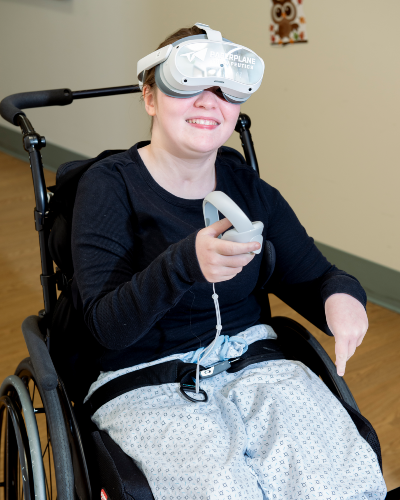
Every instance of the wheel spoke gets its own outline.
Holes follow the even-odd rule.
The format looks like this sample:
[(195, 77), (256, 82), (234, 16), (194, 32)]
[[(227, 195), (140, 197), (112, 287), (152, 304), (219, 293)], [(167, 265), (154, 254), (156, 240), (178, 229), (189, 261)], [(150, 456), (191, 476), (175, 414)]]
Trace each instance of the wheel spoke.
[(51, 495), (50, 493), (48, 481), (47, 479), (47, 475), (45, 475), (45, 481), (47, 493), (47, 498), (48, 500), (51, 499)]
[(42, 457), (43, 459), (48, 449), (49, 443), (50, 442), (48, 442), (42, 454)]
[(34, 403), (34, 399), (35, 395), (36, 385), (34, 381), (33, 383), (33, 390), (32, 399), (31, 399), (32, 401), (32, 405), (35, 406)]

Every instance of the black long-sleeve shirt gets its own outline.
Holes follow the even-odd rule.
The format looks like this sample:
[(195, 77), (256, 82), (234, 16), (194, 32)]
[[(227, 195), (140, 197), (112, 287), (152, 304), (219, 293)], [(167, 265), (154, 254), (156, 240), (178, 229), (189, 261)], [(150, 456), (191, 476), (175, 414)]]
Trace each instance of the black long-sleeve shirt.
[[(76, 282), (86, 323), (103, 350), (99, 364), (101, 370), (114, 370), (178, 353), (188, 352), (208, 344), (214, 338), (216, 322), (212, 286), (202, 274), (195, 251), (196, 233), (204, 227), (201, 199), (182, 199), (166, 191), (153, 179), (136, 150), (148, 143), (138, 143), (129, 150), (109, 157), (93, 165), (84, 175), (79, 184), (73, 215), (72, 250)], [(240, 154), (228, 148), (223, 148), (216, 161), (217, 190), (222, 191), (235, 201), (251, 220), (264, 222), (263, 237), (273, 243), (277, 254), (276, 266), (271, 283), (291, 306), (302, 310), (305, 289), (319, 300), (320, 315), (326, 299), (335, 292), (349, 293), (366, 306), (365, 292), (356, 279), (332, 266), (319, 251), (288, 204), (277, 190), (266, 183), (246, 164)], [(215, 285), (219, 298), (224, 335), (234, 335), (259, 322), (261, 309), (254, 292), (257, 283), (265, 281), (260, 274), (262, 254), (258, 254), (235, 278)]]

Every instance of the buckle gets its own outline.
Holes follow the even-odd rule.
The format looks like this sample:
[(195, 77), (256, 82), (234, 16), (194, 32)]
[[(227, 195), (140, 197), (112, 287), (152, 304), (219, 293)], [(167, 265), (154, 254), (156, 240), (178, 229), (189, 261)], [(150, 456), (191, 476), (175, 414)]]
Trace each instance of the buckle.
[(231, 367), (231, 361), (226, 360), (215, 364), (204, 370), (200, 371), (200, 380), (205, 379), (207, 379), (215, 376), (227, 370)]
[(56, 277), (57, 287), (59, 291), (64, 291), (67, 287), (69, 281), (66, 275), (62, 272), (60, 268), (56, 267), (56, 271), (55, 275)]
[(189, 396), (186, 392), (196, 393), (196, 389), (195, 385), (191, 385), (185, 384), (181, 382), (180, 385), (180, 391), (183, 396), (190, 401), (196, 403), (206, 403), (208, 400), (208, 396), (206, 392), (202, 389), (200, 387), (199, 392), (199, 393), (203, 395), (203, 399), (202, 400), (198, 400), (193, 398)]

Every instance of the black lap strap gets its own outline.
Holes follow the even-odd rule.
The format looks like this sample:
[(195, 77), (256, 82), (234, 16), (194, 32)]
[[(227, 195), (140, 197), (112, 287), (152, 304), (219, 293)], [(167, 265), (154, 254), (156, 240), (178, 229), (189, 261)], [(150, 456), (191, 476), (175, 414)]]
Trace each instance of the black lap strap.
[(179, 382), (188, 373), (196, 369), (196, 364), (190, 363), (185, 363), (180, 360), (175, 360), (167, 362), (156, 364), (118, 377), (108, 382), (95, 391), (84, 405), (84, 407), (92, 415), (103, 405), (115, 398), (127, 392), (147, 386), (154, 386)]
[[(193, 377), (195, 377), (197, 364), (193, 363), (186, 363), (180, 360), (174, 360), (167, 362), (161, 363), (128, 373), (112, 380), (108, 382), (95, 391), (84, 405), (84, 409), (92, 415), (102, 406), (113, 399), (121, 395), (133, 390), (148, 386), (154, 386), (172, 383), (181, 383), (181, 392), (188, 399), (193, 402), (206, 402), (208, 398), (204, 391), (200, 391), (203, 395), (203, 399), (199, 401), (188, 396), (187, 392), (194, 392), (194, 388)], [(286, 359), (276, 340), (269, 339), (257, 341), (250, 345), (247, 351), (237, 361), (232, 361), (232, 365), (226, 372), (234, 373), (252, 364), (264, 361)], [(200, 366), (200, 370), (204, 370), (204, 366)]]
[(231, 360), (232, 366), (226, 371), (229, 373), (234, 373), (243, 369), (252, 364), (259, 363), (257, 362), (287, 359), (286, 357), (280, 348), (276, 339), (267, 339), (254, 342), (253, 344), (249, 345), (248, 350), (242, 355), (238, 361), (232, 362)]

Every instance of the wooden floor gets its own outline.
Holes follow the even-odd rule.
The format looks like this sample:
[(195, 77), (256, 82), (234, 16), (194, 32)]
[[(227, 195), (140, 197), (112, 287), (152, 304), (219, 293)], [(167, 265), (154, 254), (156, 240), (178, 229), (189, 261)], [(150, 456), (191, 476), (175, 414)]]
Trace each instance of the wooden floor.
[[(20, 328), (22, 322), (26, 316), (37, 313), (43, 307), (39, 277), (40, 269), (37, 234), (34, 229), (33, 212), (34, 205), (32, 183), (29, 165), (0, 152), (0, 274), (1, 278), (0, 297), (0, 383), (8, 375), (13, 373), (19, 361), (28, 355)], [(377, 432), (382, 446), (384, 474), (389, 490), (400, 485), (400, 315), (373, 304), (368, 303), (370, 329), (364, 341), (348, 364), (345, 378), (364, 416), (370, 420)], [(284, 315), (297, 320), (312, 332), (332, 357), (334, 353), (333, 340), (320, 332), (275, 297), (271, 297), (273, 315)], [(55, 173), (45, 172), (48, 185), (55, 184)]]

